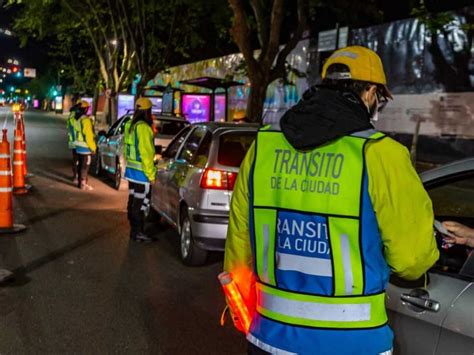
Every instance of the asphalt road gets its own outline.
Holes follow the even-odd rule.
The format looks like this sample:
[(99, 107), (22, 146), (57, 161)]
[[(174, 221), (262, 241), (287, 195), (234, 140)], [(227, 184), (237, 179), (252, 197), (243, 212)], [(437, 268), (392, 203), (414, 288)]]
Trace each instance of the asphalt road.
[[(173, 229), (156, 225), (147, 225), (148, 231), (159, 240), (149, 245), (130, 243), (128, 237), (129, 232), (125, 210), (127, 195), (125, 183), (120, 191), (115, 191), (107, 180), (92, 177), (90, 183), (96, 188), (90, 192), (79, 191), (71, 182), (70, 153), (67, 148), (64, 118), (51, 114), (28, 112), (26, 116), (28, 170), (35, 175), (28, 179), (33, 188), (28, 195), (14, 197), (15, 222), (27, 225), (27, 231), (16, 236), (0, 235), (0, 267), (14, 271), (14, 279), (0, 287), (0, 354), (73, 354), (242, 354), (246, 352), (245, 340), (229, 323), (223, 328), (218, 322), (225, 303), (215, 276), (222, 270), (222, 254), (216, 252), (205, 267), (190, 268), (181, 264), (178, 255), (179, 246), (177, 233)], [(11, 114), (8, 123), (10, 141), (13, 133)], [(2, 124), (7, 111), (3, 108), (0, 112), (0, 124)]]

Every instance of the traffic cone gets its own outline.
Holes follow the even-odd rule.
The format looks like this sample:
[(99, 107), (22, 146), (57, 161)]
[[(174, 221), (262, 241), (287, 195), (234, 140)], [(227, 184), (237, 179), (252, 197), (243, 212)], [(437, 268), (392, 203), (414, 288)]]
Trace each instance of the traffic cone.
[(15, 233), (22, 231), (27, 228), (23, 225), (13, 223), (13, 213), (12, 180), (10, 156), (10, 146), (7, 137), (7, 130), (3, 128), (3, 135), (2, 140), (0, 143), (0, 234)]
[(15, 129), (14, 134), (14, 148), (13, 171), (13, 182), (14, 194), (27, 194), (29, 187), (25, 183), (24, 164), (23, 157), (24, 159), (23, 148), (23, 140), (22, 127), (21, 120), (17, 120)]
[(26, 141), (26, 132), (25, 130), (24, 115), (22, 111), (20, 114), (21, 127), (22, 131), (22, 144), (23, 164), (23, 168), (24, 176), (26, 177), (28, 176), (27, 165), (27, 160)]

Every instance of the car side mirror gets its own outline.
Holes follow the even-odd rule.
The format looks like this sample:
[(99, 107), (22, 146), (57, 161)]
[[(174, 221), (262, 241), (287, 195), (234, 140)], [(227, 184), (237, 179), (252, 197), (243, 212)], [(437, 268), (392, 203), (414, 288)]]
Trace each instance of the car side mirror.
[(162, 154), (163, 150), (163, 146), (161, 145), (155, 145), (155, 154)]
[(106, 137), (107, 135), (106, 131), (105, 130), (101, 130), (98, 132), (98, 136), (101, 137)]

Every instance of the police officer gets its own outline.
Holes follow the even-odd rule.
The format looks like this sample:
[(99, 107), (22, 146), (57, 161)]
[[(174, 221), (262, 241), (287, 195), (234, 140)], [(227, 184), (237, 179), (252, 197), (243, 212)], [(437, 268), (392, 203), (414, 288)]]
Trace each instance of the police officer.
[(88, 174), (91, 162), (91, 155), (96, 153), (96, 146), (93, 123), (92, 118), (87, 113), (90, 104), (86, 101), (82, 100), (78, 105), (74, 122), (75, 143), (75, 147), (78, 158), (78, 187), (82, 190), (93, 190), (93, 187), (88, 184)]
[(325, 63), (322, 74), (323, 83), (307, 91), (300, 102), (284, 114), (280, 123), (262, 128), (242, 164), (233, 194), (225, 252), (224, 269), (229, 272), (237, 284), (253, 318), (247, 339), (249, 343), (249, 353), (348, 354), (369, 354), (392, 353), (393, 335), (387, 323), (384, 292), (391, 272), (407, 280), (419, 279), (435, 263), (439, 255), (433, 235), (433, 219), (432, 204), (411, 162), (407, 149), (374, 129), (371, 122), (386, 101), (391, 98), (381, 61), (375, 52), (361, 46), (353, 46), (336, 51)]
[(151, 110), (152, 108), (152, 102), (146, 98), (139, 98), (136, 103), (136, 109), (132, 120), (128, 121), (125, 126), (125, 152), (126, 166), (125, 177), (129, 183), (129, 196), (127, 209), (129, 222), (131, 227), (131, 231), (130, 236), (131, 240), (139, 242), (151, 242), (155, 239), (145, 234), (144, 228), (145, 222), (145, 215), (150, 207), (151, 185), (154, 182), (156, 174), (156, 168), (154, 163), (155, 151), (153, 129), (152, 131), (153, 122)]
[(76, 111), (80, 108), (80, 99), (76, 104), (71, 107), (69, 117), (68, 115), (67, 123), (68, 143), (68, 147), (72, 153), (72, 165), (73, 179), (74, 183), (78, 184), (78, 156), (76, 151), (75, 144), (76, 139), (75, 134), (74, 124), (77, 113)]

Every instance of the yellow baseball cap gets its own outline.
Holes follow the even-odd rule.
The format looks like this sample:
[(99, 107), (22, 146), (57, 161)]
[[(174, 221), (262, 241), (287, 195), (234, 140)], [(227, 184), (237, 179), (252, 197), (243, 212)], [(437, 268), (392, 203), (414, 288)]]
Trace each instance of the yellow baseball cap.
[(152, 101), (145, 97), (138, 98), (135, 105), (137, 109), (142, 110), (147, 110), (151, 108), (152, 108)]
[(89, 102), (88, 102), (84, 100), (80, 100), (79, 105), (80, 103), (80, 107), (86, 109), (84, 108), (89, 108), (90, 105)]
[[(322, 74), (322, 78), (341, 80), (348, 79), (364, 81), (380, 85), (383, 89), (382, 94), (386, 97), (393, 98), (388, 88), (385, 74), (382, 62), (380, 58), (375, 52), (368, 48), (360, 46), (349, 46), (336, 51), (328, 58), (323, 67)], [(342, 72), (327, 74), (327, 69), (334, 64), (344, 64), (349, 68), (349, 72)]]

